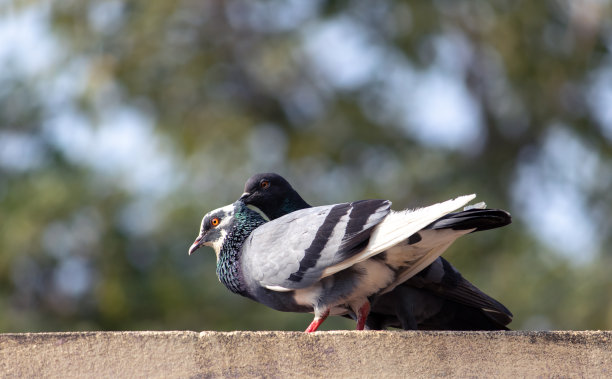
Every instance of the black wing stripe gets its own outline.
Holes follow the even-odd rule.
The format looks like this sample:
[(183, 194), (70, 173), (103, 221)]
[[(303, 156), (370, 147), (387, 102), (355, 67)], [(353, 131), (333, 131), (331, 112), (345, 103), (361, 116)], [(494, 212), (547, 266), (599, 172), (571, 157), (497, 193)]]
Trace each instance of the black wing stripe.
[(361, 232), (366, 224), (370, 216), (376, 212), (386, 201), (381, 200), (361, 200), (350, 204), (352, 208), (349, 217), (349, 221), (345, 233), (344, 239), (351, 238), (355, 234)]
[(341, 247), (338, 252), (338, 257), (342, 260), (347, 259), (364, 249), (368, 245), (372, 230), (372, 225), (366, 228), (371, 215), (383, 211), (385, 217), (391, 204), (385, 200), (364, 200), (351, 203), (352, 208), (349, 217), (349, 221), (342, 242)]
[(313, 240), (308, 248), (306, 249), (305, 254), (300, 263), (298, 270), (289, 276), (288, 280), (295, 282), (299, 282), (303, 279), (304, 275), (308, 269), (314, 267), (319, 259), (322, 251), (326, 245), (335, 227), (339, 221), (350, 209), (350, 204), (345, 203), (334, 206), (326, 217), (322, 225), (318, 229)]

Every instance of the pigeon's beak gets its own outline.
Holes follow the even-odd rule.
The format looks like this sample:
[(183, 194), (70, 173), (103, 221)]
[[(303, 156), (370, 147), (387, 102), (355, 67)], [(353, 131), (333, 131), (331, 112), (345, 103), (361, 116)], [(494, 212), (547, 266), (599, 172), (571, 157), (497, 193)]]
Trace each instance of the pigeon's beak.
[(189, 249), (188, 254), (190, 255), (202, 246), (204, 241), (203, 240), (203, 236), (201, 235), (199, 235)]
[(247, 192), (244, 192), (238, 200), (243, 202), (251, 196), (251, 193)]

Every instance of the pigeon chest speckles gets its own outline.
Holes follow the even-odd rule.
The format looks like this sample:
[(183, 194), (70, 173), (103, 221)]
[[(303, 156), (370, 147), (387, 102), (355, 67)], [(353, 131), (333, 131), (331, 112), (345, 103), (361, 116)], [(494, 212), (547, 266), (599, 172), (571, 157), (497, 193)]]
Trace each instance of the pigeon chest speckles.
[(245, 287), (243, 275), (241, 271), (240, 264), (241, 251), (243, 243), (253, 230), (266, 221), (256, 212), (241, 206), (234, 216), (235, 219), (232, 227), (227, 235), (224, 239), (217, 261), (216, 273), (219, 279), (229, 290), (243, 296), (250, 297)]
[(233, 255), (224, 255), (222, 260), (221, 256), (217, 263), (216, 273), (220, 281), (231, 291), (241, 295), (246, 296), (245, 290), (239, 269), (237, 256)]

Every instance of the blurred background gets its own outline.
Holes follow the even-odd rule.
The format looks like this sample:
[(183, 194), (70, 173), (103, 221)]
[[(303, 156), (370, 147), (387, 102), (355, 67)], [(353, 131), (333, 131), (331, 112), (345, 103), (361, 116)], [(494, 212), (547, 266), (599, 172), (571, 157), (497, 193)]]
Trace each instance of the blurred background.
[[(612, 329), (612, 226), (612, 7), (609, 0), (553, 1), (401, 1), (397, 0), (287, 1), (7, 1), (0, 2), (0, 332), (83, 330), (264, 330), (304, 330), (312, 316), (277, 312), (228, 292), (217, 280), (213, 250), (204, 248), (189, 258), (186, 251), (196, 236), (203, 213), (238, 199), (246, 179), (256, 172), (276, 171), (286, 177), (309, 203), (317, 205), (368, 198), (392, 199), (395, 209), (423, 205), (474, 192), (491, 207), (511, 211), (515, 223), (502, 229), (461, 238), (445, 255), (472, 283), (505, 304), (515, 314), (512, 329)], [(354, 328), (354, 323), (336, 318), (324, 324), (323, 329)]]

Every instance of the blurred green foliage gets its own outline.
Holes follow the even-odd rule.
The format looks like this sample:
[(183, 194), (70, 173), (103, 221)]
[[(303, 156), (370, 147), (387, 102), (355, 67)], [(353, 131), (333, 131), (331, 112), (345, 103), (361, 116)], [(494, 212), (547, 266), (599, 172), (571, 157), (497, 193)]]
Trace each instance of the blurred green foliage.
[[(472, 282), (510, 308), (515, 315), (514, 329), (612, 329), (612, 256), (606, 247), (610, 245), (612, 102), (612, 38), (611, 7), (608, 1), (366, 1), (89, 1), (3, 3), (1, 27), (25, 19), (34, 37), (18, 29), (12, 43), (28, 45), (4, 50), (0, 88), (0, 332), (76, 330), (205, 329), (223, 330), (304, 329), (312, 316), (279, 313), (230, 293), (216, 280), (213, 252), (204, 250), (189, 258), (186, 251), (195, 237), (204, 212), (236, 200), (247, 178), (257, 172), (276, 171), (286, 176), (312, 205), (367, 198), (389, 198), (395, 209), (438, 202), (457, 195), (475, 192), (492, 207), (510, 210), (515, 222), (505, 229), (464, 237), (444, 255)], [(427, 124), (428, 117), (453, 113), (443, 105), (447, 90), (431, 91), (426, 78), (460, 89), (458, 117), (472, 116), (456, 136)], [(338, 318), (324, 324), (324, 329), (353, 328), (353, 323)]]

